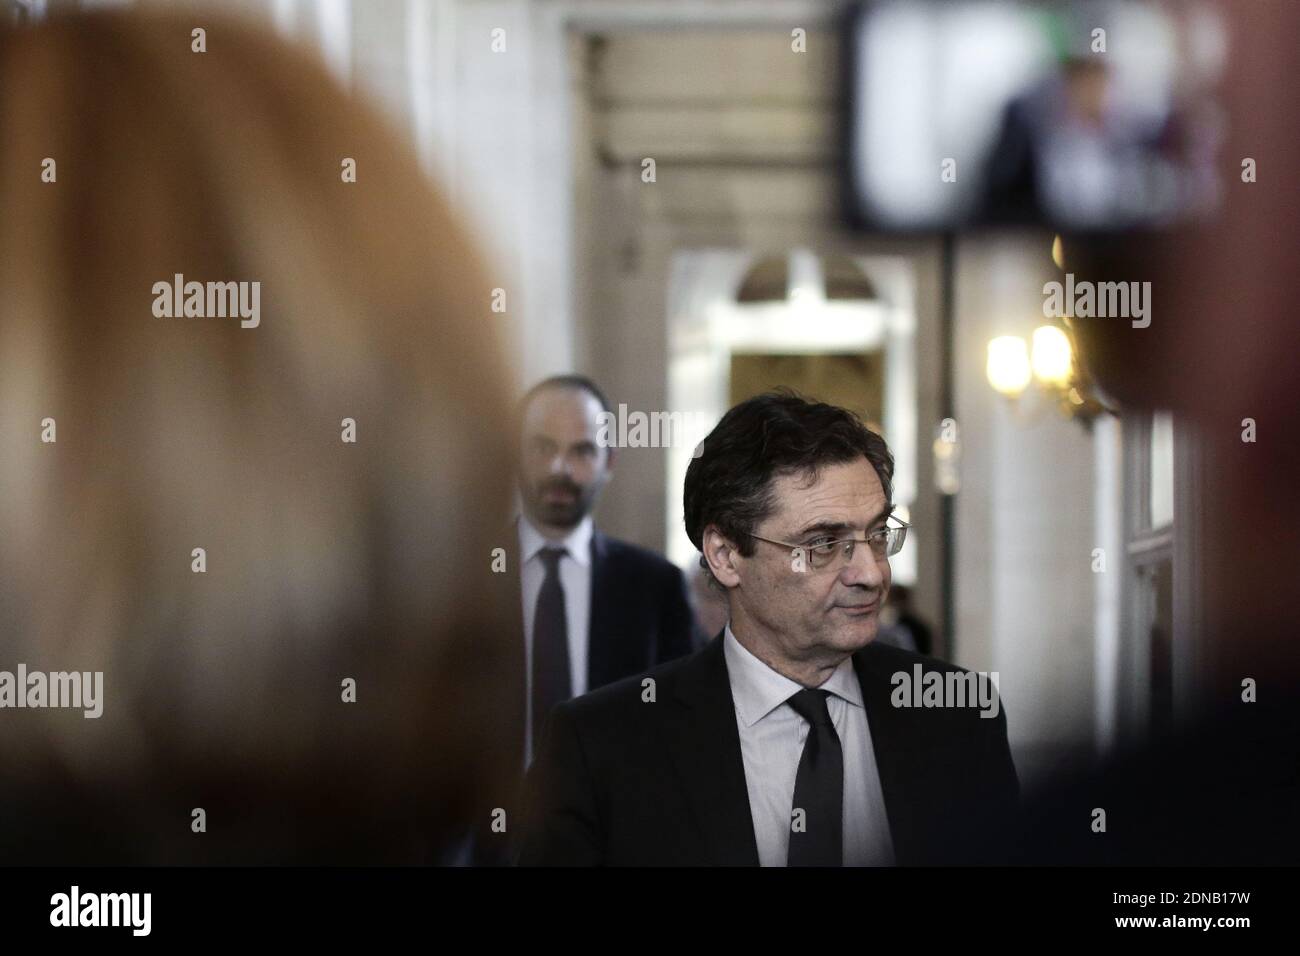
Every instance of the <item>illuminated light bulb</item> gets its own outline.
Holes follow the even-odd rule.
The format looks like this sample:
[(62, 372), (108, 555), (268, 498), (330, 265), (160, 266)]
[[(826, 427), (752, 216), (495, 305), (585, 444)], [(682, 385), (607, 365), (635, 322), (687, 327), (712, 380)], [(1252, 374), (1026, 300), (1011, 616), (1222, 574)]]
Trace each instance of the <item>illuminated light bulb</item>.
[(1013, 397), (1018, 396), (1027, 386), (1031, 379), (1031, 367), (1026, 343), (1023, 338), (1016, 336), (1003, 336), (992, 339), (988, 344), (988, 355), (986, 374), (990, 385), (998, 392)]
[(1058, 327), (1044, 325), (1034, 330), (1032, 337), (1031, 365), (1034, 376), (1046, 384), (1064, 386), (1069, 383), (1072, 371), (1072, 351), (1068, 336)]
[(1062, 240), (1060, 234), (1054, 236), (1051, 251), (1051, 255), (1054, 263), (1060, 269), (1064, 269), (1064, 257)]

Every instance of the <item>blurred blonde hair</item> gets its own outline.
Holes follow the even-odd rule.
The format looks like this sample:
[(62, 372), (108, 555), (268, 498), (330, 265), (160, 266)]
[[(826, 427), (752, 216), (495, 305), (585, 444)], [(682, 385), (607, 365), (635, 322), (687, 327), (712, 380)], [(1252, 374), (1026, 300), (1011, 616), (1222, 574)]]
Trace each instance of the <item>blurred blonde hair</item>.
[[(506, 523), (511, 451), (507, 379), (487, 308), (489, 289), (454, 217), (405, 146), (368, 108), (339, 89), (316, 61), (248, 25), (205, 16), (207, 53), (191, 53), (190, 17), (101, 11), (0, 32), (0, 593), (0, 669), (104, 671), (104, 716), (85, 720), (80, 710), (17, 710), (0, 713), (0, 750), (8, 791), (63, 792), (70, 805), (38, 798), (42, 818), (10, 821), (84, 832), (114, 862), (125, 852), (146, 860), (419, 859), (501, 779), (506, 730), (497, 717), (507, 646), (500, 605), (478, 574)], [(261, 326), (244, 329), (237, 318), (155, 318), (152, 285), (182, 273), (187, 281), (260, 281)], [(76, 801), (97, 794), (115, 819), (89, 820)], [(190, 810), (207, 810), (209, 834), (190, 834)], [(132, 835), (131, 849), (116, 851), (104, 830)], [(193, 548), (206, 549), (207, 573), (191, 571)], [(356, 444), (341, 441), (343, 418), (356, 419)], [(341, 701), (343, 679), (357, 680), (357, 702)], [(57, 442), (41, 442), (43, 419), (56, 420)], [(343, 159), (356, 160), (357, 182), (342, 182)], [(56, 160), (57, 182), (41, 181), (45, 158)]]

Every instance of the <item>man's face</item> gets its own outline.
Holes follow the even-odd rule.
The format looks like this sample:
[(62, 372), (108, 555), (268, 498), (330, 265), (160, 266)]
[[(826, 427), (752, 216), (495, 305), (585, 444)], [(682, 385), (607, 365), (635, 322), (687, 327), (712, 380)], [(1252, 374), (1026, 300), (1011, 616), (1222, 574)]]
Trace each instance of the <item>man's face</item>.
[(1071, 110), (1078, 117), (1094, 127), (1102, 127), (1105, 123), (1109, 83), (1109, 77), (1105, 68), (1091, 64), (1086, 67), (1080, 67), (1068, 74), (1067, 93)]
[[(746, 616), (759, 624), (792, 661), (817, 661), (853, 653), (877, 637), (880, 612), (892, 578), (887, 557), (863, 543), (855, 547), (852, 560), (845, 564), (837, 554), (829, 567), (820, 570), (807, 563), (804, 571), (795, 570), (796, 560), (791, 549), (756, 540), (753, 555), (735, 557), (740, 584), (730, 592), (733, 601), (740, 601)], [(773, 479), (775, 510), (754, 532), (762, 537), (805, 546), (832, 539), (859, 538), (884, 527), (891, 508), (874, 468), (865, 457), (855, 462), (825, 466), (811, 487), (800, 473)]]
[(546, 388), (534, 397), (525, 410), (522, 432), (520, 490), (526, 514), (534, 524), (562, 530), (572, 529), (591, 511), (610, 474), (609, 449), (598, 446), (596, 439), (602, 409), (598, 400), (586, 390), (566, 387)]

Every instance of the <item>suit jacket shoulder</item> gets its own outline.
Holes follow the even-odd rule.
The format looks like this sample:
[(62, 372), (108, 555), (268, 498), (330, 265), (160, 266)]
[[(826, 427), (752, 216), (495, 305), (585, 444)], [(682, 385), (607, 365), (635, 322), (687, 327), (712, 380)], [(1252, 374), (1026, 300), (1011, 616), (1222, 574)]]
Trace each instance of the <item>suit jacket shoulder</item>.
[(643, 726), (657, 726), (658, 714), (649, 705), (657, 704), (664, 696), (672, 697), (684, 676), (699, 666), (701, 652), (664, 663), (638, 674), (621, 679), (558, 705), (552, 717), (572, 727), (597, 755), (604, 753), (607, 747), (620, 752), (630, 744)]
[(528, 797), (520, 862), (526, 865), (656, 865), (757, 864), (757, 859), (734, 712), (719, 639), (694, 654), (646, 671), (560, 705), (552, 712), (542, 745), (528, 777)]
[(602, 563), (609, 571), (612, 579), (616, 574), (620, 581), (653, 591), (661, 596), (666, 593), (675, 599), (684, 579), (681, 570), (664, 556), (644, 547), (609, 536), (598, 531), (593, 534), (593, 553), (595, 560)]
[(592, 595), (590, 629), (589, 687), (596, 688), (690, 653), (697, 642), (695, 618), (680, 570), (665, 558), (649, 550), (596, 532), (592, 539)]

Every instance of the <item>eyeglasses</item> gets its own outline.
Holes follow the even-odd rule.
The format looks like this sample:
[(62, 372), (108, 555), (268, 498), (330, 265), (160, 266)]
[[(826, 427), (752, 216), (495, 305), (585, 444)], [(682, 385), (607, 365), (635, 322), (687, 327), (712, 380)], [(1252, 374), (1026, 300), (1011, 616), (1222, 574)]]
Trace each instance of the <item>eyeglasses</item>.
[(909, 524), (900, 522), (895, 525), (885, 527), (867, 534), (865, 539), (833, 539), (823, 536), (802, 544), (779, 541), (752, 534), (755, 539), (791, 549), (793, 556), (806, 555), (809, 566), (817, 571), (833, 567), (839, 569), (851, 562), (857, 545), (866, 542), (876, 560), (898, 554), (904, 545)]

